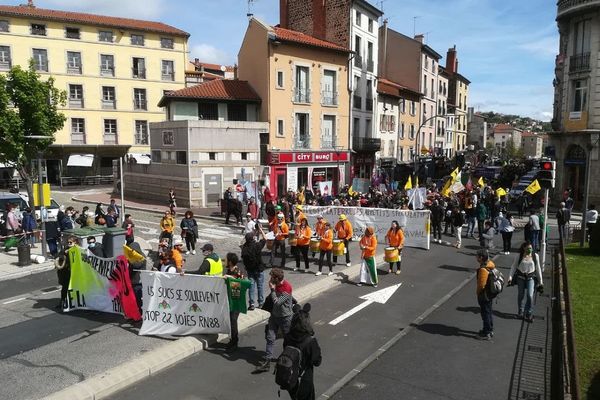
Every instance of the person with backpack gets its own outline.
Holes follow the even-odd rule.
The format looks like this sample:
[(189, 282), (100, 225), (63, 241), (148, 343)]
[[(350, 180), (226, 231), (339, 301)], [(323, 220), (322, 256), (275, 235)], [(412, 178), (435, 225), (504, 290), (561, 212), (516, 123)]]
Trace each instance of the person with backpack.
[[(523, 318), (529, 322), (533, 322), (533, 302), (534, 292), (536, 289), (543, 294), (543, 287), (542, 272), (539, 261), (538, 255), (534, 253), (532, 245), (528, 242), (524, 242), (520, 248), (519, 254), (512, 264), (508, 280), (509, 285), (516, 283), (518, 286), (518, 318)], [(523, 304), (523, 298), (527, 295), (525, 306)]]
[(297, 303), (293, 308), (293, 314), (290, 331), (284, 338), (283, 351), (277, 361), (275, 373), (275, 379), (281, 390), (287, 390), (292, 400), (313, 400), (317, 397), (315, 396), (314, 377), (314, 367), (318, 367), (322, 361), (321, 350), (317, 340), (314, 336), (314, 331), (311, 323), (310, 316), (311, 305), (308, 303), (301, 308)]
[(452, 225), (456, 234), (456, 242), (454, 246), (458, 249), (460, 249), (462, 242), (462, 228), (465, 222), (465, 218), (463, 213), (459, 209), (457, 205), (453, 209), (451, 217), (452, 221)]
[(263, 287), (264, 283), (264, 272), (265, 266), (262, 260), (262, 251), (266, 243), (265, 235), (260, 224), (259, 226), (259, 232), (261, 236), (260, 241), (256, 242), (254, 233), (246, 233), (244, 242), (241, 247), (241, 256), (247, 275), (247, 277), (251, 284), (249, 291), (249, 305), (248, 310), (251, 311), (255, 309), (255, 289), (257, 293), (258, 307), (262, 308), (264, 301)]
[(565, 203), (561, 201), (560, 207), (556, 214), (556, 218), (558, 227), (559, 237), (561, 241), (566, 242), (568, 236), (568, 232), (570, 221), (570, 211), (566, 207)]
[(476, 256), (479, 267), (477, 271), (477, 285), (476, 290), (477, 298), (483, 323), (483, 327), (478, 333), (478, 338), (482, 340), (490, 340), (493, 336), (493, 315), (492, 304), (493, 298), (490, 292), (490, 275), (493, 275), (496, 269), (493, 261), (489, 259), (489, 254), (487, 249), (479, 249)]
[(271, 291), (263, 307), (266, 311), (270, 311), (270, 316), (265, 328), (266, 350), (264, 361), (256, 368), (256, 372), (266, 372), (270, 371), (270, 366), (273, 359), (273, 351), (278, 332), (281, 330), (285, 336), (290, 330), (293, 313), (292, 308), (293, 304), (292, 287), (290, 283), (284, 279), (284, 271), (279, 268), (273, 268), (270, 273), (271, 278), (269, 282), (269, 286)]

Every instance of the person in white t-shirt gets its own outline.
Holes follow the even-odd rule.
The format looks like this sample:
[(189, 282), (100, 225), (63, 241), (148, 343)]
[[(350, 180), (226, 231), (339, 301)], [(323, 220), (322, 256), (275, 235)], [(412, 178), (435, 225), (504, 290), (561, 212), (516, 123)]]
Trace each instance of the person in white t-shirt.
[(591, 233), (596, 227), (596, 225), (598, 217), (598, 212), (596, 209), (594, 204), (591, 204), (585, 216), (587, 228), (587, 236), (588, 242), (590, 239)]

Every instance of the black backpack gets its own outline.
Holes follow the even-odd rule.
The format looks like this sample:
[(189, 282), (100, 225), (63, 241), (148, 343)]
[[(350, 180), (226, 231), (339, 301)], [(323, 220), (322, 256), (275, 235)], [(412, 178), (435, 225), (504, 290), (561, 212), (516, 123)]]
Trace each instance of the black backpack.
[(301, 377), (304, 372), (302, 369), (302, 353), (301, 349), (295, 346), (287, 345), (284, 348), (277, 360), (275, 368), (275, 383), (283, 390), (291, 390), (297, 386)]

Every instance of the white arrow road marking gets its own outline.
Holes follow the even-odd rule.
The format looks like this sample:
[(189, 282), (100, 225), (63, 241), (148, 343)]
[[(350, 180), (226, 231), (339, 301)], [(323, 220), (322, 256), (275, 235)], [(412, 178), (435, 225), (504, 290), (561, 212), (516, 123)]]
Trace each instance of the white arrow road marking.
[(402, 284), (400, 283), (371, 293), (370, 293), (360, 297), (360, 299), (365, 300), (364, 302), (346, 312), (335, 319), (329, 322), (330, 325), (336, 325), (366, 307), (373, 303), (385, 304), (389, 299)]

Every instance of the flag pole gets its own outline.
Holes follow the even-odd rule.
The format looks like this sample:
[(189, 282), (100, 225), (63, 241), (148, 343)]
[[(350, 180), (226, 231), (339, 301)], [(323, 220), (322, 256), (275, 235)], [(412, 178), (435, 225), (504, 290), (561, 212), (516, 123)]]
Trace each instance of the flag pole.
[(546, 253), (546, 234), (547, 230), (546, 229), (548, 222), (548, 207), (549, 193), (549, 189), (545, 189), (544, 199), (544, 227), (542, 231), (541, 246), (541, 266), (542, 272), (545, 267)]

